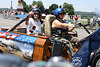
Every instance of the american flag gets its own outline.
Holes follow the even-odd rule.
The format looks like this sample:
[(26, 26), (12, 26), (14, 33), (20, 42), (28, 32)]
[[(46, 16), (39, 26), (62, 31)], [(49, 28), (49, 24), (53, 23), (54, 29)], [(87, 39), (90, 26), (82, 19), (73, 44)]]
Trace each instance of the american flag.
[(0, 38), (4, 38), (8, 40), (9, 39), (17, 41), (26, 42), (27, 43), (34, 44), (34, 43), (37, 38), (38, 37), (34, 37), (25, 35), (17, 34), (6, 32), (0, 32)]
[(38, 37), (34, 37), (25, 35), (21, 35), (17, 37), (13, 40), (24, 42), (34, 44), (34, 43), (37, 38)]
[(8, 32), (0, 32), (0, 38), (12, 39), (12, 40), (18, 36), (20, 36), (16, 34), (12, 34)]

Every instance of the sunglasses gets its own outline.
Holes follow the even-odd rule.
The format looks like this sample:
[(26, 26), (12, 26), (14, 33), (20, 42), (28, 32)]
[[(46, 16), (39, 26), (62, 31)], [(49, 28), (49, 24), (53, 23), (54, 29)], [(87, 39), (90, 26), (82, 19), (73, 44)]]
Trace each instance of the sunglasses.
[(39, 13), (34, 13), (34, 15), (39, 15)]
[(59, 13), (60, 15), (64, 15), (64, 13)]

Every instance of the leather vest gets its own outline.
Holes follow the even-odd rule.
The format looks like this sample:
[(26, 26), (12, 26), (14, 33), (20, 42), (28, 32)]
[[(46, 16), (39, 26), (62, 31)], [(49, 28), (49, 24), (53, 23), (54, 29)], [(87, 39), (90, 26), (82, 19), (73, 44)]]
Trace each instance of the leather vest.
[[(72, 38), (68, 33), (68, 28), (52, 28), (52, 35), (59, 35), (57, 36), (61, 37), (68, 39), (71, 39)], [(65, 22), (63, 21), (63, 23), (67, 23)]]
[(72, 38), (72, 36), (68, 34), (68, 27), (67, 29), (63, 28), (52, 28), (52, 36), (57, 35), (59, 36), (57, 37), (60, 37), (64, 38), (68, 40), (71, 40)]
[(68, 34), (68, 29), (62, 28), (52, 28), (52, 35), (58, 35), (58, 36), (66, 38)]

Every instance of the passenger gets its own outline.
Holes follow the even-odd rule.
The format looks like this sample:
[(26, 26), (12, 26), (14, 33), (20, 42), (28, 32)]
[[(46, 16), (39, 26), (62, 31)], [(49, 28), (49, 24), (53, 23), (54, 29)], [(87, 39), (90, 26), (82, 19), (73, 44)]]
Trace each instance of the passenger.
[(42, 25), (43, 23), (44, 25), (46, 14), (43, 13), (41, 17), (41, 21), (43, 21)]
[(42, 32), (44, 32), (45, 24), (45, 19), (46, 17), (49, 13), (49, 9), (45, 9), (44, 8), (43, 13), (41, 17), (42, 25), (41, 24), (42, 30)]
[(43, 13), (41, 17), (41, 21), (43, 21), (42, 25), (43, 24), (44, 25), (46, 15), (50, 14), (49, 13), (49, 9), (45, 9), (44, 8)]
[[(26, 19), (27, 30), (27, 34), (34, 34), (39, 33), (37, 34), (41, 33), (41, 24), (40, 19), (41, 13), (40, 9), (33, 9), (29, 14), (27, 21)], [(28, 23), (28, 21), (29, 21), (29, 22)]]
[[(70, 57), (75, 53), (74, 50), (73, 46), (72, 46), (71, 42), (75, 42), (77, 41), (73, 39), (72, 36), (69, 35), (68, 32), (73, 30), (75, 28), (73, 24), (68, 24), (65, 22), (63, 20), (65, 13), (64, 9), (60, 8), (57, 8), (54, 12), (54, 16), (55, 14), (56, 18), (52, 23), (52, 34), (54, 35), (55, 34), (59, 35), (58, 38), (58, 40), (60, 36), (61, 37), (60, 40), (61, 42), (61, 40), (65, 41), (69, 43), (69, 45), (66, 45), (65, 48), (70, 48), (66, 50), (68, 50), (68, 55), (69, 53)], [(55, 37), (56, 38), (57, 40), (57, 37)], [(71, 51), (71, 55), (70, 53)]]

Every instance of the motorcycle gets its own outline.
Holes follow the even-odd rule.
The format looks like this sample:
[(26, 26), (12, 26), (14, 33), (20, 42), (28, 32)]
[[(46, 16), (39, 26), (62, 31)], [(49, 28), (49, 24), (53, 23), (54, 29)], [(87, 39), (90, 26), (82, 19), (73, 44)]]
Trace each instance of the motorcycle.
[[(71, 54), (66, 51), (67, 53), (64, 52), (63, 48), (65, 45), (70, 43), (71, 42), (67, 42), (63, 40), (60, 39), (62, 38), (57, 35), (52, 36), (52, 33), (50, 37), (50, 38), (52, 46), (51, 49), (51, 56), (63, 56), (64, 57), (75, 65), (77, 65), (81, 67), (89, 67), (87, 66), (95, 67), (99, 67), (100, 61), (100, 27), (96, 32), (90, 34), (91, 33), (88, 31), (89, 30), (85, 27), (86, 26), (80, 23), (78, 25), (83, 27), (89, 35), (89, 36), (86, 37), (79, 41), (78, 44), (79, 48), (76, 47), (78, 49), (75, 51), (75, 48), (74, 46), (72, 46), (74, 49), (70, 48), (66, 48), (69, 50), (73, 50), (71, 51), (75, 53), (73, 54)], [(48, 17), (52, 17), (50, 18), (46, 18), (50, 20), (49, 23), (50, 21), (50, 25), (52, 21), (54, 17), (55, 16), (46, 16)], [(48, 26), (49, 22), (45, 28), (49, 30), (47, 27), (50, 27)], [(46, 32), (44, 32), (48, 35), (49, 35), (45, 29)], [(58, 37), (58, 39), (55, 38)], [(46, 22), (45, 23), (46, 25)]]

